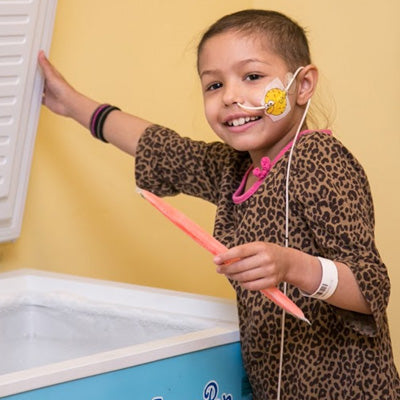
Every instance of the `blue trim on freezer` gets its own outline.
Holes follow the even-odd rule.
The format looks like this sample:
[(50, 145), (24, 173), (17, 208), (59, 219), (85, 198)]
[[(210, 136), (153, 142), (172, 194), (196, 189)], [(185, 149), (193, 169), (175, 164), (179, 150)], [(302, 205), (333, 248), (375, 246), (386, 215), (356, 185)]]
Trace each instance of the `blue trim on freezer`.
[(252, 400), (243, 366), (240, 350), (240, 342), (230, 344), (220, 346), (119, 370), (79, 379), (14, 395), (3, 397), (4, 400), (136, 400)]

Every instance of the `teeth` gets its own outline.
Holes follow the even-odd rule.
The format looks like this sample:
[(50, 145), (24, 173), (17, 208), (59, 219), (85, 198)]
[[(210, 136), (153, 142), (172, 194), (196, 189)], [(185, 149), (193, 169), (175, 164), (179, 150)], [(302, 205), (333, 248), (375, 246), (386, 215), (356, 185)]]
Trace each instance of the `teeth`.
[(243, 125), (246, 123), (259, 119), (259, 117), (243, 117), (236, 119), (232, 120), (227, 123), (229, 126), (233, 126), (235, 127)]
[(235, 126), (239, 126), (245, 124), (246, 120), (245, 118), (240, 118), (232, 121), (234, 127)]

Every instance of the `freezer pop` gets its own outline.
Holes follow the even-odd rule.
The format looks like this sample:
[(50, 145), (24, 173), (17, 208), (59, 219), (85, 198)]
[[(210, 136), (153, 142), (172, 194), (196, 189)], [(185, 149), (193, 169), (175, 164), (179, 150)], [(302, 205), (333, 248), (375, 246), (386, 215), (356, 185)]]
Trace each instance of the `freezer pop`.
[[(138, 193), (157, 209), (172, 222), (183, 231), (191, 237), (204, 248), (214, 255), (221, 254), (227, 250), (226, 246), (225, 246), (197, 224), (191, 220), (181, 212), (167, 203), (159, 197), (148, 191), (138, 188)], [(305, 322), (310, 323), (302, 311), (298, 306), (276, 287), (260, 290), (266, 297), (282, 308), (287, 312)]]

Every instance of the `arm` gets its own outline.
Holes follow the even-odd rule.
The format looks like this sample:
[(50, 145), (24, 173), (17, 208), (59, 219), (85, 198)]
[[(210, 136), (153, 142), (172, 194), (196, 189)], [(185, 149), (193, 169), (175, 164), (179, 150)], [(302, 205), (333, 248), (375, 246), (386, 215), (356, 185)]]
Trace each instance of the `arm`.
[[(271, 243), (255, 242), (235, 247), (213, 259), (218, 266), (217, 271), (238, 282), (247, 290), (259, 290), (269, 287), (276, 286), (283, 281), (290, 283), (306, 293), (313, 293), (319, 286), (321, 279), (321, 268), (319, 260), (315, 257), (295, 249), (282, 247)], [(337, 307), (370, 315), (371, 310), (364, 298), (353, 274), (349, 268), (343, 263), (335, 262), (338, 272), (338, 285), (333, 295), (325, 301)], [(234, 259), (240, 260), (229, 264), (225, 264)]]
[[(60, 115), (72, 118), (85, 127), (89, 129), (90, 121), (92, 115), (95, 110), (100, 104), (75, 90), (62, 76), (48, 60), (42, 50), (38, 55), (38, 60), (43, 72), (45, 80), (43, 103), (52, 111)], [(109, 114), (104, 125), (104, 136), (107, 141), (130, 155), (135, 156), (137, 144), (141, 135), (147, 127), (151, 125), (150, 122), (121, 111), (114, 111)]]

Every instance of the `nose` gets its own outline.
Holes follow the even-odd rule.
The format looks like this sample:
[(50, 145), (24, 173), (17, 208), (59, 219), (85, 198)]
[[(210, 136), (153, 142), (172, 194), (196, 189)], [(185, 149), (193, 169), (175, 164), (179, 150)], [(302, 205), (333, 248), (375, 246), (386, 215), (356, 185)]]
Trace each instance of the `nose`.
[(234, 104), (241, 103), (243, 102), (242, 93), (242, 92), (239, 85), (231, 84), (227, 84), (227, 82), (224, 86), (224, 90), (222, 99), (223, 103), (226, 107), (228, 107)]

